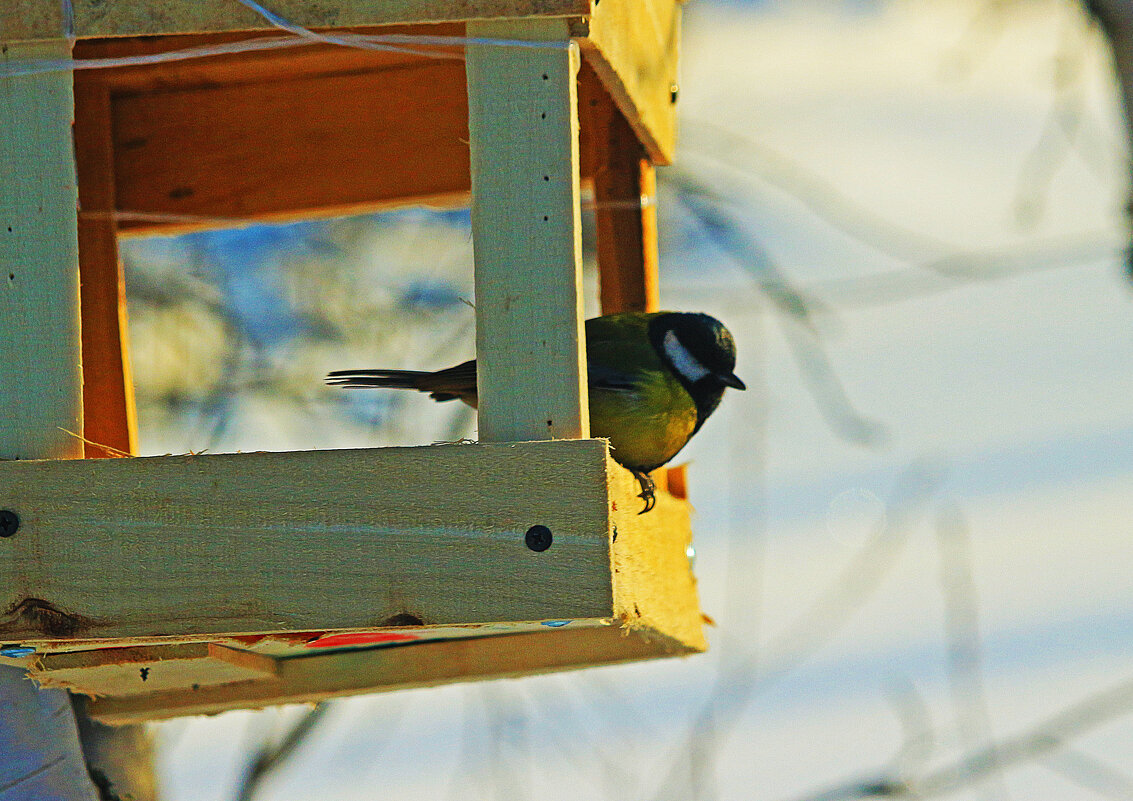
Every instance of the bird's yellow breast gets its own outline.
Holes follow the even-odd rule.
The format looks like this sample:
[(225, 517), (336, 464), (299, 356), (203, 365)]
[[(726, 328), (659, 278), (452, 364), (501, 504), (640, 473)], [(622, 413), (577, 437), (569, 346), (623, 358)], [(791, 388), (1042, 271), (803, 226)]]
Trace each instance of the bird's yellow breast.
[(614, 459), (628, 468), (648, 471), (668, 461), (685, 445), (695, 429), (697, 420), (696, 406), (688, 392), (675, 380), (662, 371), (650, 371), (633, 391), (612, 391), (591, 387), (589, 392), (591, 436), (610, 438)]

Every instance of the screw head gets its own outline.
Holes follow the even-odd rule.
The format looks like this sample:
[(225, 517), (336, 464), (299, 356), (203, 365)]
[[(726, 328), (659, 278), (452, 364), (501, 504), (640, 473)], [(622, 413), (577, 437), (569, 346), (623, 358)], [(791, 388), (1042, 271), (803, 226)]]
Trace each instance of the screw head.
[(0, 509), (0, 537), (12, 537), (17, 531), (20, 524), (19, 516), (15, 512), (5, 509)]
[(525, 542), (528, 548), (536, 552), (541, 552), (547, 550), (551, 545), (553, 541), (553, 536), (551, 530), (547, 527), (543, 525), (535, 525), (528, 529), (525, 535)]

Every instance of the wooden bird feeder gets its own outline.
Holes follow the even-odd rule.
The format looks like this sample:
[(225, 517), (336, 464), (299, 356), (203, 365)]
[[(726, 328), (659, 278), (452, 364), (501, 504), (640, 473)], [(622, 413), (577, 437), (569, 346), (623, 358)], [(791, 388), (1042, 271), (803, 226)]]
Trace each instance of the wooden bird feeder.
[[(282, 34), (265, 16), (237, 0), (18, 0), (0, 7), (0, 317), (0, 662), (25, 666), (39, 683), (90, 694), (96, 718), (125, 722), (693, 653), (706, 647), (689, 563), (689, 506), (663, 491), (653, 512), (640, 516), (634, 481), (589, 434), (580, 289), (580, 183), (592, 183), (597, 213), (603, 310), (651, 309), (656, 303), (656, 238), (652, 166), (672, 159), (680, 8), (674, 0), (273, 0), (271, 10), (296, 26), (333, 35), (461, 37), (445, 58), (320, 42), (278, 46)], [(403, 204), (463, 202), (472, 193), (481, 443), (402, 448), (109, 459), (97, 443), (132, 453), (137, 448), (117, 237), (358, 211)], [(111, 68), (73, 69), (81, 60), (131, 59)], [(183, 51), (219, 45), (233, 52), (192, 59)]]

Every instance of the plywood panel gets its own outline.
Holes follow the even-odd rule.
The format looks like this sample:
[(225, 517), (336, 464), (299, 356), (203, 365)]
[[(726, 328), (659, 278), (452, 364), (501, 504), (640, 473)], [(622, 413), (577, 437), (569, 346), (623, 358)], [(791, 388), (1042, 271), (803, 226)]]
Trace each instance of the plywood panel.
[(104, 722), (116, 724), (285, 703), (306, 702), (370, 692), (426, 687), (458, 681), (489, 680), (693, 653), (694, 649), (674, 639), (646, 631), (608, 626), (555, 630), (309, 657), (279, 660), (277, 677), (144, 695), (95, 698), (90, 705), (91, 714)]
[(41, 686), (61, 688), (99, 696), (131, 697), (148, 695), (165, 691), (192, 691), (192, 687), (222, 685), (275, 676), (275, 660), (207, 643), (189, 643), (169, 646), (111, 648), (95, 651), (45, 655), (37, 660), (30, 676)]

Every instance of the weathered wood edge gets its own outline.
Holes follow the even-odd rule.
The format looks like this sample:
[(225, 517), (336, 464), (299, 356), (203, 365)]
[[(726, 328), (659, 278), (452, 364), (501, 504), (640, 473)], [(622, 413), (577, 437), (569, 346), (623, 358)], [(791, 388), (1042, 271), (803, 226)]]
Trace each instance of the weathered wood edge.
[[(456, 22), (487, 19), (537, 17), (575, 17), (590, 14), (590, 0), (325, 0), (316, 4), (303, 0), (274, 0), (266, 6), (289, 22), (309, 28), (327, 28), (425, 22)], [(257, 13), (233, 0), (73, 0), (74, 35), (79, 38), (261, 30), (271, 30), (273, 25)], [(59, 0), (6, 0), (0, 11), (0, 42), (61, 38), (66, 33)]]
[(259, 707), (283, 703), (310, 703), (330, 698), (376, 692), (431, 687), (447, 683), (512, 678), (693, 653), (686, 645), (655, 633), (611, 626), (508, 635), (281, 660), (277, 677), (220, 686), (126, 698), (96, 698), (91, 701), (90, 714), (105, 723), (118, 724)]
[(662, 634), (694, 651), (705, 651), (708, 645), (704, 632), (704, 619), (699, 602), (696, 579), (692, 571), (688, 553), (692, 540), (691, 520), (692, 508), (689, 502), (658, 491), (656, 507), (650, 512), (640, 516), (640, 501), (635, 494), (636, 481), (626, 470), (616, 469), (611, 476), (612, 496), (619, 499), (611, 513), (611, 566), (613, 581), (615, 616), (626, 626)]
[(592, 17), (573, 23), (572, 34), (576, 36), (584, 55), (648, 152), (653, 164), (670, 165), (675, 158), (676, 138), (676, 103), (679, 92), (678, 63), (681, 26), (681, 5), (673, 0), (605, 0), (594, 7)]

